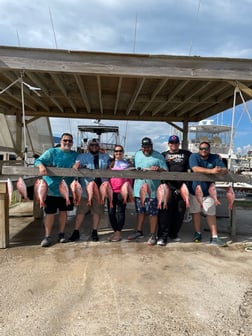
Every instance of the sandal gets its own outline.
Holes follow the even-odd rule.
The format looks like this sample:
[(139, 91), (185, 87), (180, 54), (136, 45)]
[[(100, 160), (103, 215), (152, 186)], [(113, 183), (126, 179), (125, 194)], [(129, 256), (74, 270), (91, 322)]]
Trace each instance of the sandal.
[(119, 233), (118, 235), (118, 232), (116, 232), (111, 239), (111, 242), (117, 242), (121, 241), (122, 237), (121, 239), (121, 234)]
[(114, 232), (113, 234), (108, 237), (108, 241), (114, 241), (112, 239), (114, 238), (115, 234)]
[(111, 241), (112, 242), (118, 242), (122, 240), (122, 238), (120, 237), (116, 237), (116, 236), (112, 238)]

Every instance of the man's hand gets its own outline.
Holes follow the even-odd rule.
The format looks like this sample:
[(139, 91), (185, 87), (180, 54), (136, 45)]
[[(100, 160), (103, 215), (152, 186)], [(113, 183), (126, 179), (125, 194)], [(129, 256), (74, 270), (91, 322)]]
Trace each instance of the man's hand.
[(43, 176), (47, 175), (47, 171), (46, 167), (42, 164), (41, 164), (38, 166), (39, 170), (39, 175)]
[(77, 162), (73, 165), (73, 169), (78, 170), (80, 166), (80, 161), (75, 161)]

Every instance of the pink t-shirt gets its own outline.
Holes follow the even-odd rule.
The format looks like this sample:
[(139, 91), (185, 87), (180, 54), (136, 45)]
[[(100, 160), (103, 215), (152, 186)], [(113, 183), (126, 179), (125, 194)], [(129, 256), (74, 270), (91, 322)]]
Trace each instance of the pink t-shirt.
[[(110, 178), (110, 182), (113, 192), (118, 193), (119, 193), (122, 185), (127, 181), (129, 181), (131, 184), (132, 186), (132, 179), (124, 178)], [(113, 170), (123, 170), (129, 167), (130, 165), (128, 161), (124, 160), (115, 160), (114, 165), (114, 167), (110, 169)]]

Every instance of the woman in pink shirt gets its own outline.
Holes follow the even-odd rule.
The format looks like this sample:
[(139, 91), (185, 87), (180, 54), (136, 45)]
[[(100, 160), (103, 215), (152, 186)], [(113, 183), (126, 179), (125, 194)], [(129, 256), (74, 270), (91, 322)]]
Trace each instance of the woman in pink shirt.
[[(109, 239), (110, 241), (115, 242), (120, 241), (122, 237), (121, 236), (121, 232), (124, 226), (125, 222), (125, 217), (126, 203), (123, 202), (122, 194), (120, 193), (122, 184), (128, 180), (132, 186), (132, 180), (125, 178), (110, 178), (110, 182), (113, 192), (113, 207), (109, 209), (109, 213), (108, 211), (110, 223), (114, 231), (113, 235)], [(129, 167), (130, 163), (125, 159), (123, 158), (124, 150), (121, 145), (116, 145), (114, 149), (114, 156), (112, 160), (110, 165), (110, 169), (115, 170), (123, 170)]]

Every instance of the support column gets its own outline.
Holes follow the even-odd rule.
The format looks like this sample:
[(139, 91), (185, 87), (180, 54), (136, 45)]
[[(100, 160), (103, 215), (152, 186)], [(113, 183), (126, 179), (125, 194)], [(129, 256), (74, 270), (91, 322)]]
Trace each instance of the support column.
[(4, 182), (0, 182), (0, 248), (7, 248), (9, 244), (9, 204), (8, 196), (7, 183), (5, 180)]
[(183, 134), (182, 145), (182, 149), (184, 149), (188, 150), (188, 121), (184, 121), (183, 124)]

